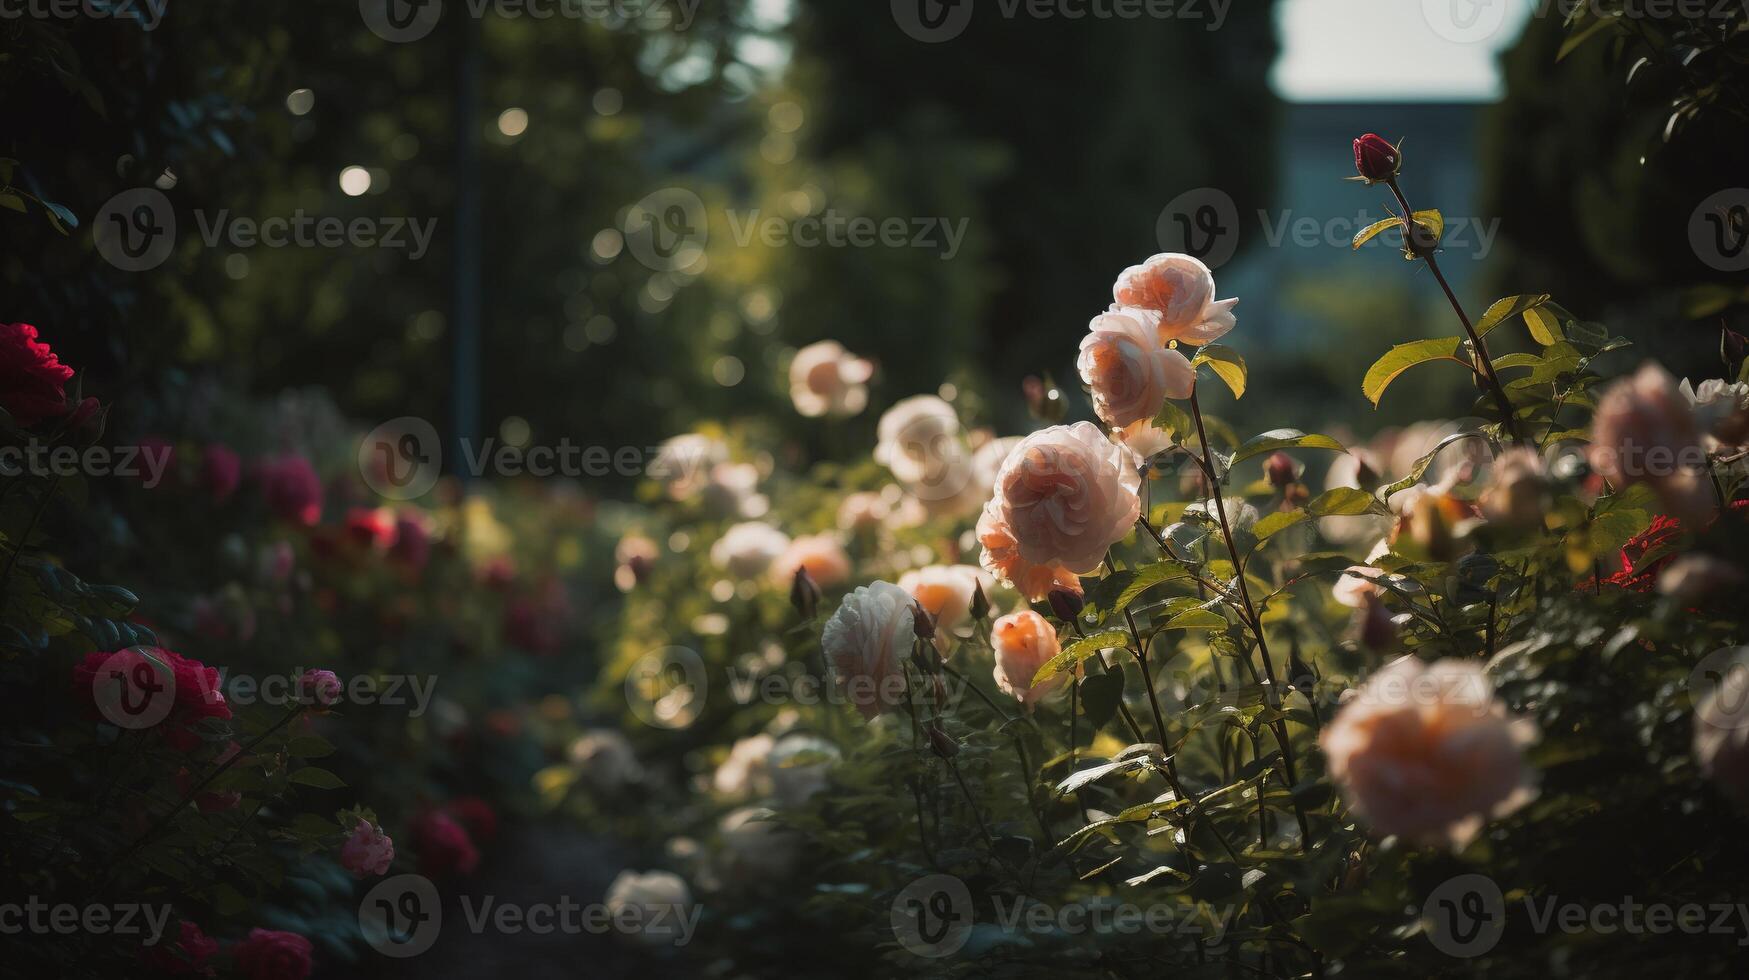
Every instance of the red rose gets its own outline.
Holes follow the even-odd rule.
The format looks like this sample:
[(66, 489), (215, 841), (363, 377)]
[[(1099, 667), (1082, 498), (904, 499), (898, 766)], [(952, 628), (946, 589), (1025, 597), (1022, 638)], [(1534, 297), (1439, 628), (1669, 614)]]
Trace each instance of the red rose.
[(223, 503), (236, 491), (241, 479), (241, 462), (238, 454), (224, 444), (210, 444), (203, 453), (200, 479), (215, 503)]
[[(168, 743), (183, 751), (191, 751), (201, 743), (191, 728), (207, 717), (230, 721), (232, 714), (221, 690), (221, 680), (218, 670), (169, 650), (158, 648), (145, 648), (169, 669), (172, 705), (160, 726)], [(94, 717), (102, 716), (95, 696), (94, 682), (101, 670), (119, 666), (108, 662), (118, 653), (96, 651), (87, 655), (73, 670), (72, 685), (74, 696), (89, 707)], [(136, 657), (142, 656), (130, 650), (121, 652)]]
[(388, 551), (396, 542), (398, 527), (393, 513), (385, 508), (353, 508), (346, 514), (345, 525), (348, 536), (357, 546), (376, 551)]
[(267, 505), (279, 518), (306, 526), (313, 526), (320, 521), (322, 507), (322, 485), (310, 461), (299, 455), (292, 454), (262, 462), (258, 471)]
[(479, 854), (466, 830), (445, 812), (430, 810), (414, 818), (410, 828), (418, 860), (420, 873), (435, 877), (455, 872), (466, 874), (471, 872), (478, 866)]
[(37, 329), (29, 323), (0, 324), (0, 404), (19, 426), (28, 428), (48, 418), (64, 415), (67, 411), (65, 383), (73, 377), (74, 371), (61, 363), (49, 346), (38, 341)]
[(1396, 147), (1376, 134), (1368, 133), (1353, 142), (1356, 171), (1370, 182), (1388, 181), (1394, 179), (1400, 171), (1401, 157)]
[(477, 797), (461, 797), (451, 800), (445, 807), (446, 812), (460, 822), (473, 838), (483, 843), (491, 841), (496, 836), (498, 825), (498, 817), (493, 807), (484, 799)]
[(238, 969), (247, 980), (303, 980), (310, 975), (312, 944), (306, 938), (294, 933), (256, 928), (251, 931), (248, 937), (233, 948), (233, 959)]
[(158, 945), (146, 947), (141, 954), (142, 960), (156, 973), (175, 976), (194, 975), (213, 976), (215, 971), (208, 961), (219, 952), (219, 943), (205, 935), (202, 929), (193, 921), (183, 920), (179, 924), (179, 939), (173, 942), (160, 941)]

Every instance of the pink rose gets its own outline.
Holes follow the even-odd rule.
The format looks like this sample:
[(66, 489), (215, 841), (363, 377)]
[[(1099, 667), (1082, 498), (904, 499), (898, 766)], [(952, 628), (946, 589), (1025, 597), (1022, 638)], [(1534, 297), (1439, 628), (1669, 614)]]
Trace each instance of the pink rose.
[(1676, 516), (1696, 520), (1708, 519), (1715, 510), (1703, 449), (1692, 410), (1670, 374), (1656, 364), (1648, 361), (1632, 376), (1619, 379), (1603, 391), (1595, 410), (1590, 458), (1593, 468), (1617, 489), (1643, 481), (1658, 493), (1667, 508)]
[(340, 861), (343, 867), (359, 879), (369, 875), (384, 875), (389, 868), (395, 854), (392, 839), (382, 832), (381, 828), (361, 818), (340, 850)]
[(859, 414), (867, 405), (867, 383), (873, 372), (873, 364), (851, 354), (835, 341), (825, 340), (801, 348), (792, 360), (789, 373), (791, 397), (798, 413), (806, 417), (833, 416), (844, 417)]
[(231, 951), (237, 970), (248, 980), (303, 980), (309, 976), (311, 968), (312, 945), (308, 939), (294, 933), (256, 928)]
[(335, 705), (341, 700), (343, 692), (342, 682), (334, 672), (321, 669), (312, 669), (306, 671), (300, 678), (298, 688), (300, 701), (325, 708)]
[(1154, 317), (1158, 339), (1162, 344), (1174, 340), (1197, 346), (1208, 344), (1231, 330), (1235, 324), (1233, 309), (1237, 299), (1214, 301), (1215, 286), (1212, 273), (1199, 259), (1180, 253), (1161, 253), (1153, 256), (1141, 264), (1127, 268), (1117, 279), (1113, 292), (1116, 306), (1146, 311)]
[(1530, 772), (1522, 756), (1522, 747), (1535, 736), (1528, 720), (1509, 720), (1479, 664), (1449, 659), (1428, 666), (1411, 655), (1389, 663), (1348, 699), (1320, 737), (1330, 774), (1357, 814), (1380, 834), (1398, 835), (1423, 843), (1443, 842), (1459, 848), (1471, 839), (1487, 819), (1508, 814), (1532, 797)]
[(771, 571), (772, 580), (782, 587), (789, 587), (798, 569), (804, 569), (819, 588), (832, 588), (848, 580), (851, 575), (851, 562), (843, 546), (832, 533), (799, 536), (772, 562)]
[(995, 661), (994, 680), (1003, 693), (1013, 697), (1028, 710), (1041, 699), (1064, 688), (1072, 674), (1063, 672), (1035, 686), (1033, 680), (1039, 669), (1060, 652), (1059, 641), (1055, 630), (1044, 617), (1031, 610), (1021, 610), (997, 619), (992, 627), (992, 642)]
[(257, 469), (268, 508), (280, 519), (307, 526), (313, 526), (320, 521), (322, 506), (322, 484), (311, 463), (303, 456), (292, 454), (264, 461)]
[(852, 590), (825, 625), (822, 638), (823, 648), (838, 687), (866, 720), (899, 705), (904, 693), (903, 660), (910, 655), (915, 636), (912, 596), (898, 586), (887, 582), (879, 582)]
[(241, 462), (237, 453), (222, 444), (207, 445), (202, 457), (200, 479), (215, 503), (223, 503), (236, 491), (241, 479)]
[(1081, 378), (1092, 390), (1095, 412), (1107, 425), (1119, 428), (1154, 418), (1167, 398), (1188, 398), (1194, 389), (1195, 372), (1182, 352), (1162, 346), (1148, 314), (1138, 310), (1115, 309), (1094, 318), (1080, 346), (1078, 368)]
[(219, 942), (208, 937), (197, 923), (184, 919), (178, 925), (178, 940), (144, 948), (141, 959), (154, 971), (159, 974), (178, 976), (192, 975), (213, 976), (215, 971), (209, 962), (220, 950)]
[(1109, 548), (1128, 534), (1140, 514), (1140, 477), (1129, 451), (1107, 440), (1095, 425), (1082, 421), (1070, 426), (1056, 426), (1031, 434), (1007, 457), (998, 474), (993, 495), (978, 525), (984, 567), (1032, 598), (1048, 592), (1051, 580), (1080, 591), (1060, 573), (1089, 574), (1099, 566)]

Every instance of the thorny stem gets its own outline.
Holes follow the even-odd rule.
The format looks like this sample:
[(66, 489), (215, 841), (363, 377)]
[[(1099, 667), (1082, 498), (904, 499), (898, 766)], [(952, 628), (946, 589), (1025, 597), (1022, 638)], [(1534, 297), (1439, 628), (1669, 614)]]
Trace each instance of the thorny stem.
[(1519, 445), (1529, 445), (1520, 429), (1510, 401), (1499, 379), (1483, 338), (1478, 334), (1451, 287), (1439, 267), (1432, 246), (1424, 247), (1415, 239), (1414, 211), (1394, 178), (1384, 181), (1393, 193), (1404, 213), (1404, 237), (1409, 246), (1425, 263), (1440, 286), (1468, 336), (1480, 367), (1480, 373), (1489, 387), (1502, 414), (1502, 424)]

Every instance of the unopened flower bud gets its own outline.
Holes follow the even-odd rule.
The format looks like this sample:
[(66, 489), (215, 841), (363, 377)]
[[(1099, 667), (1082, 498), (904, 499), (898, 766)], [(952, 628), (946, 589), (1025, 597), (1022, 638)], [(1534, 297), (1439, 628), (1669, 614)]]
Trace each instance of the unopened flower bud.
[(1298, 477), (1298, 467), (1294, 459), (1285, 453), (1279, 451), (1272, 454), (1265, 462), (1264, 471), (1269, 483), (1278, 489), (1283, 489), (1296, 482)]
[(937, 725), (932, 723), (926, 729), (932, 749), (937, 756), (944, 759), (954, 758), (960, 751), (959, 743), (951, 736)]
[(974, 621), (981, 621), (989, 615), (990, 609), (990, 604), (982, 588), (980, 581), (974, 581), (974, 589), (969, 608), (970, 615)]
[(1360, 643), (1369, 650), (1380, 652), (1388, 650), (1395, 646), (1398, 633), (1391, 614), (1381, 599), (1376, 596), (1368, 596), (1367, 603), (1361, 614), (1359, 637)]
[(1072, 622), (1076, 620), (1085, 604), (1083, 597), (1080, 593), (1064, 588), (1052, 589), (1048, 596), (1048, 602), (1054, 614), (1060, 619), (1066, 622)]
[(820, 590), (804, 566), (798, 567), (793, 577), (789, 597), (792, 605), (804, 620), (811, 620), (815, 617), (820, 597)]
[(915, 627), (915, 634), (919, 639), (932, 640), (936, 637), (935, 619), (918, 603), (914, 601), (912, 605), (912, 611)]
[(1402, 160), (1398, 148), (1377, 134), (1369, 133), (1353, 141), (1356, 171), (1370, 183), (1392, 180), (1399, 174)]

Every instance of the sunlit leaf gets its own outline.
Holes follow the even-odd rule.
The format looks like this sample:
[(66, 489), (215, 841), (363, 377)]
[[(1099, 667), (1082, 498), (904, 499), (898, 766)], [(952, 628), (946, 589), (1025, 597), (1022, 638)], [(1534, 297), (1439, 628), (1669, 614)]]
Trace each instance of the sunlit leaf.
[(1369, 368), (1363, 380), (1363, 393), (1376, 408), (1385, 391), (1394, 380), (1410, 367), (1436, 360), (1446, 360), (1469, 366), (1467, 362), (1457, 356), (1463, 345), (1463, 340), (1457, 336), (1416, 341), (1395, 346)]

